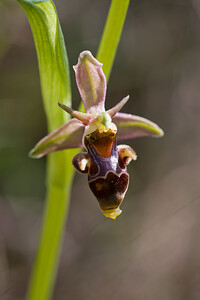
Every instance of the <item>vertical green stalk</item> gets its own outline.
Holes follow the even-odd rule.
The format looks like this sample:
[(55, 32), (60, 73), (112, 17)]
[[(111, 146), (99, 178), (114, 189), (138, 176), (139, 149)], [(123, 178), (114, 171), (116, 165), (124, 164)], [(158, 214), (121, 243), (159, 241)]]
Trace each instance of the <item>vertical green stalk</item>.
[[(60, 101), (70, 106), (71, 102), (71, 94), (70, 85), (69, 68), (67, 56), (62, 33), (53, 1), (41, 0), (17, 0), (27, 15), (32, 31), (36, 48), (39, 66), (42, 93), (49, 132), (66, 122), (69, 118), (66, 113), (57, 107), (57, 102)], [(46, 182), (47, 188), (47, 193), (43, 226), (38, 251), (31, 278), (27, 296), (27, 300), (47, 300), (51, 298), (52, 293), (55, 281), (63, 235), (63, 231), (66, 221), (69, 203), (71, 187), (74, 173), (72, 167), (71, 160), (75, 152), (72, 149), (48, 155), (47, 170), (47, 178)], [(104, 64), (104, 72), (108, 80), (117, 48), (126, 14), (129, 2), (128, 0), (112, 0), (105, 28), (98, 52), (97, 59)]]
[(130, 0), (113, 0), (111, 4), (106, 23), (101, 40), (97, 54), (97, 60), (98, 60), (103, 63), (103, 70), (106, 77), (108, 81), (117, 49), (120, 40), (121, 34), (126, 16), (127, 13)]

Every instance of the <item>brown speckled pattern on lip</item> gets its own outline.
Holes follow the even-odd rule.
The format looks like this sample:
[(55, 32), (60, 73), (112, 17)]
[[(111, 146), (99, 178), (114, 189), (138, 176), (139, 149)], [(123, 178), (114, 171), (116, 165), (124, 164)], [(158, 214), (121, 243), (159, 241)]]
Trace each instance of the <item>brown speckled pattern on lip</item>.
[(129, 176), (128, 173), (122, 173), (118, 176), (113, 172), (108, 172), (108, 173), (105, 177), (105, 178), (100, 177), (95, 179), (96, 180), (89, 181), (89, 185), (92, 191), (97, 199), (102, 210), (106, 210), (116, 208), (121, 204), (123, 200), (128, 187), (129, 180)]

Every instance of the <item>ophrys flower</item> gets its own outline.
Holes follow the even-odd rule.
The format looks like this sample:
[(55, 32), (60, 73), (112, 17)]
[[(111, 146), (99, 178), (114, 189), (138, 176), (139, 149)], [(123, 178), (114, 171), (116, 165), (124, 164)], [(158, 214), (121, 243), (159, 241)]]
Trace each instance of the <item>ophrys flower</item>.
[(106, 83), (106, 79), (102, 69), (102, 64), (97, 61), (89, 51), (84, 51), (79, 55), (78, 63), (74, 68), (76, 76), (76, 81), (86, 112), (84, 113), (76, 111), (58, 102), (60, 107), (70, 114), (73, 118), (65, 124), (45, 137), (37, 143), (31, 152), (31, 157), (39, 158), (49, 153), (70, 148), (85, 148), (87, 152), (80, 152), (73, 158), (72, 162), (77, 171), (83, 174), (88, 174), (88, 182), (91, 189), (98, 201), (103, 214), (107, 217), (114, 219), (121, 213), (120, 206), (123, 200), (129, 184), (129, 175), (127, 171), (127, 166), (131, 160), (136, 160), (137, 157), (135, 151), (130, 147), (126, 145), (121, 145), (117, 146), (116, 140), (120, 140), (146, 136), (159, 137), (163, 135), (163, 131), (154, 123), (144, 118), (129, 114), (119, 112), (129, 98), (129, 95), (123, 99), (113, 108), (105, 111)]

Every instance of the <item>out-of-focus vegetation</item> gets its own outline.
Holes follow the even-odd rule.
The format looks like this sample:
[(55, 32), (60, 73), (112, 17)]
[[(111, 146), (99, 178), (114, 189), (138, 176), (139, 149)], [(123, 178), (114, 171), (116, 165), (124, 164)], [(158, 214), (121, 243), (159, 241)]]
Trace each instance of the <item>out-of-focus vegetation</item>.
[[(198, 0), (181, 0), (175, 1), (142, 0), (131, 2), (119, 48), (108, 85), (107, 107), (111, 107), (128, 93), (132, 98), (123, 110), (149, 118), (159, 124), (165, 130), (165, 137), (161, 139), (144, 139), (132, 141), (131, 145), (138, 153), (138, 161), (129, 166), (131, 179), (129, 190), (122, 206), (123, 213), (116, 221), (108, 220), (103, 217), (91, 192), (86, 183), (87, 179), (77, 174), (74, 182), (67, 229), (65, 235), (54, 299), (58, 300), (73, 299), (133, 299), (140, 300), (175, 299), (196, 300), (200, 298), (200, 244), (199, 239), (200, 221), (200, 157), (200, 124), (199, 120), (200, 104), (200, 5)], [(26, 290), (30, 272), (30, 268), (36, 249), (44, 202), (45, 159), (31, 160), (27, 154), (34, 144), (46, 134), (46, 123), (41, 99), (39, 77), (35, 50), (30, 29), (24, 14), (17, 3), (7, 0), (0, 2), (0, 133), (1, 140), (0, 147), (0, 299), (22, 299)], [(71, 1), (57, 0), (56, 4), (66, 42), (71, 68), (73, 107), (77, 108), (80, 101), (73, 74), (72, 65), (76, 64), (78, 55), (82, 50), (89, 49), (95, 55), (109, 6), (109, 1), (99, 1), (79, 0)]]

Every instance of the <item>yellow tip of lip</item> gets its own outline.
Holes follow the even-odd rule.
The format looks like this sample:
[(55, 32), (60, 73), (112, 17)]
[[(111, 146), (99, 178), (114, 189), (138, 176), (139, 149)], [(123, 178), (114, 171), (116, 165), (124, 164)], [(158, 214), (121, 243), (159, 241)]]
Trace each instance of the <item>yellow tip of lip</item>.
[(113, 219), (117, 219), (115, 218), (120, 215), (122, 212), (122, 210), (118, 208), (116, 208), (114, 209), (102, 210), (103, 213), (105, 217)]

